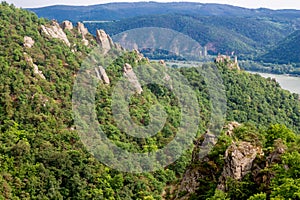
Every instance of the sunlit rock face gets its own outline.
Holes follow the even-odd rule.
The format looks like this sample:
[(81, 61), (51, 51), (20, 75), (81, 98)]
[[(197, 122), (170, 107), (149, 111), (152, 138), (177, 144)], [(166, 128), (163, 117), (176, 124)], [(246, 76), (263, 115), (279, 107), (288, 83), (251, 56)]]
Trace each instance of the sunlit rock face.
[(246, 142), (236, 142), (238, 143), (234, 143), (226, 150), (225, 155), (225, 163), (222, 174), (219, 180), (218, 189), (221, 190), (225, 191), (226, 189), (225, 182), (230, 178), (236, 180), (240, 180), (246, 175), (251, 172), (254, 160), (258, 154), (262, 154), (262, 150), (260, 147), (256, 147), (251, 144), (252, 143)]
[(126, 63), (124, 66), (123, 70), (125, 78), (126, 76), (131, 85), (132, 84), (138, 94), (141, 94), (143, 90), (140, 84), (134, 71), (133, 70), (131, 65)]
[(65, 30), (70, 30), (68, 31), (73, 30), (73, 26), (72, 22), (68, 21), (63, 21), (62, 25), (62, 29)]
[(71, 44), (70, 43), (65, 33), (58, 23), (56, 21), (52, 21), (52, 25), (50, 26), (46, 26), (42, 25), (41, 28), (42, 26), (42, 31), (47, 35), (53, 38), (56, 38), (62, 40), (66, 45), (70, 47)]

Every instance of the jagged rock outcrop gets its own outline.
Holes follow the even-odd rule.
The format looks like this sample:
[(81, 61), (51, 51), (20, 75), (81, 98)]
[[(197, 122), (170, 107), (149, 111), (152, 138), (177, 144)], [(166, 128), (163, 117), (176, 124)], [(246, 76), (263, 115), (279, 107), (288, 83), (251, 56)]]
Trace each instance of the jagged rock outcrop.
[(37, 65), (33, 63), (33, 61), (31, 57), (26, 53), (24, 53), (25, 59), (25, 60), (28, 64), (29, 65), (33, 67), (34, 74), (39, 76), (40, 78), (45, 79), (46, 79), (42, 71), (39, 70)]
[[(205, 178), (211, 179), (212, 174), (215, 169), (211, 168), (212, 171), (208, 170), (207, 169), (207, 164), (210, 164), (209, 159), (207, 156), (212, 147), (216, 144), (217, 140), (217, 137), (208, 130), (207, 130), (205, 134), (197, 141), (196, 140), (195, 145), (192, 156), (192, 161), (195, 165), (189, 168), (188, 169), (185, 173), (181, 182), (178, 189), (178, 193), (176, 199), (185, 200), (189, 199), (189, 198), (191, 194), (196, 192), (197, 189), (200, 185), (198, 180), (201, 179), (207, 179)], [(182, 193), (186, 193), (186, 195), (182, 196), (179, 197), (179, 193)], [(202, 166), (206, 166), (205, 168)]]
[(42, 25), (41, 28), (42, 26), (42, 31), (47, 35), (53, 38), (56, 38), (61, 40), (67, 45), (70, 47), (71, 44), (70, 43), (65, 33), (58, 23), (56, 21), (52, 21), (52, 25), (49, 27)]
[(102, 66), (98, 66), (98, 68), (95, 68), (96, 74), (99, 80), (103, 81), (104, 84), (110, 84), (110, 80), (108, 76), (107, 75), (106, 71), (105, 70)]
[(78, 21), (77, 26), (78, 33), (82, 35), (82, 41), (85, 46), (88, 46), (89, 45), (89, 41), (87, 40), (85, 36), (89, 33), (88, 29), (85, 27), (83, 23), (79, 22)]
[(89, 32), (87, 28), (85, 27), (83, 23), (79, 22), (77, 24), (77, 29), (79, 34), (81, 34), (84, 39), (85, 37)]
[[(195, 146), (192, 155), (192, 162), (194, 164), (190, 167), (188, 169), (185, 173), (179, 186), (178, 187), (178, 191), (176, 199), (185, 200), (189, 199), (190, 195), (196, 192), (200, 185), (199, 179), (206, 180), (214, 180), (218, 169), (214, 165), (212, 160), (207, 156), (211, 150), (216, 144), (218, 139), (216, 135), (209, 130), (198, 140), (194, 142)], [(236, 122), (231, 122), (226, 125), (223, 128), (231, 131), (235, 128), (239, 126), (240, 124)], [(183, 196), (180, 196), (179, 193), (187, 193)], [(219, 172), (223, 169), (219, 169)], [(211, 167), (207, 166), (211, 165)]]
[(100, 46), (102, 48), (106, 51), (109, 51), (114, 45), (114, 44), (112, 40), (109, 35), (106, 34), (104, 30), (97, 30), (96, 34), (96, 38), (97, 42)]
[(99, 44), (102, 49), (104, 49), (105, 53), (114, 48), (115, 49), (120, 50), (118, 51), (122, 51), (124, 50), (122, 46), (120, 44), (116, 43), (114, 43), (110, 36), (103, 30), (97, 30), (96, 35), (96, 40), (98, 44)]
[(271, 169), (273, 165), (282, 161), (281, 156), (285, 153), (287, 148), (283, 143), (281, 139), (279, 139), (275, 141), (275, 148), (266, 158), (259, 160), (257, 161), (259, 162), (254, 162), (254, 164), (252, 168), (252, 173), (254, 181), (259, 185), (265, 185), (263, 186), (267, 188), (270, 186), (272, 178), (275, 176), (275, 173), (267, 169)]
[(226, 129), (227, 129), (225, 133), (226, 135), (231, 137), (233, 134), (233, 130), (238, 127), (242, 125), (237, 122), (231, 122), (224, 127)]
[(251, 144), (252, 143), (246, 142), (236, 142), (238, 143), (234, 143), (226, 150), (225, 155), (225, 163), (222, 174), (219, 180), (219, 183), (217, 187), (219, 190), (226, 191), (226, 186), (225, 188), (226, 181), (230, 178), (237, 180), (241, 180), (246, 174), (251, 173), (251, 169), (253, 165), (254, 160), (258, 154), (262, 154), (262, 150), (261, 147), (256, 147)]
[(35, 42), (31, 37), (27, 36), (25, 36), (24, 39), (24, 46), (28, 48), (34, 47), (33, 46)]
[(137, 56), (137, 62), (141, 61), (144, 57), (143, 54), (142, 54), (136, 49), (133, 50), (133, 51)]
[(131, 65), (126, 63), (124, 66), (123, 73), (124, 71), (124, 76), (127, 77), (128, 80), (132, 85), (135, 89), (138, 94), (141, 94), (142, 92), (143, 91), (141, 86), (134, 71), (133, 70)]
[(197, 162), (202, 160), (209, 152), (217, 142), (217, 136), (213, 134), (208, 130), (207, 130), (205, 134), (203, 136), (204, 140), (199, 143), (199, 140), (197, 143), (193, 152), (193, 162)]
[(73, 26), (72, 22), (71, 22), (67, 20), (65, 21), (63, 21), (62, 24), (62, 29), (65, 30), (73, 30)]

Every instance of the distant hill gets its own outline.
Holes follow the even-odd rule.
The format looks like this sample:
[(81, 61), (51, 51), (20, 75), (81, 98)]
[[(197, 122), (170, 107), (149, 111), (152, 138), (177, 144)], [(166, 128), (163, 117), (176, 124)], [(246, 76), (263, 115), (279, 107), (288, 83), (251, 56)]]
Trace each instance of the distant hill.
[(221, 16), (258, 17), (271, 17), (277, 20), (287, 20), (299, 18), (300, 14), (300, 11), (296, 10), (273, 10), (261, 8), (262, 9), (250, 9), (228, 5), (218, 4), (208, 4), (184, 2), (161, 3), (155, 2), (138, 2), (134, 3), (114, 3), (86, 6), (65, 6), (61, 5), (29, 9), (34, 12), (40, 17), (44, 17), (50, 19), (57, 19), (58, 21), (62, 21), (68, 19), (74, 22), (88, 20), (119, 20), (132, 17), (150, 15), (175, 13), (180, 14), (199, 14), (203, 16)]
[(103, 29), (112, 35), (134, 28), (147, 27), (151, 26), (169, 28), (185, 34), (199, 42), (202, 46), (208, 45), (209, 54), (216, 54), (218, 53), (229, 54), (234, 51), (242, 58), (253, 58), (265, 54), (269, 49), (294, 31), (299, 28), (300, 11), (296, 10), (272, 10), (263, 8), (259, 9), (250, 9), (228, 5), (218, 4), (210, 4), (179, 2), (168, 3), (146, 2), (138, 2), (134, 3), (113, 3), (88, 6), (60, 6), (60, 5), (41, 8), (28, 9), (34, 12), (40, 17), (62, 21), (67, 19), (74, 22), (81, 21), (99, 21), (96, 23), (85, 23), (91, 33), (95, 33), (96, 29)]
[(41, 8), (28, 9), (38, 14), (38, 16), (52, 19), (56, 19), (60, 21), (67, 19), (74, 21), (89, 20), (118, 20), (133, 17), (145, 15), (165, 14), (170, 13), (192, 14), (215, 15), (229, 15), (236, 16), (245, 15), (249, 16), (254, 14), (254, 10), (231, 6), (228, 5), (214, 4), (188, 3), (186, 2), (161, 3), (153, 2), (138, 2), (134, 3), (114, 3), (104, 4), (89, 6), (64, 6), (60, 5)]
[(163, 15), (159, 15), (149, 16), (130, 18), (118, 21), (103, 23), (87, 23), (86, 25), (91, 32), (95, 33), (97, 29), (105, 29), (110, 35), (114, 35), (130, 29), (145, 27), (160, 27), (172, 29), (185, 34), (197, 41), (203, 46), (208, 46), (209, 54), (216, 54), (218, 53), (229, 54), (233, 51), (240, 55), (247, 54), (256, 55), (262, 52), (267, 48), (275, 44), (293, 31), (293, 27), (279, 22), (272, 22), (268, 19), (260, 19), (240, 17), (224, 16), (208, 16), (194, 15), (172, 14), (167, 14)]
[(271, 50), (260, 58), (262, 60), (265, 62), (269, 62), (273, 63), (276, 62), (280, 64), (293, 63), (300, 63), (300, 30), (298, 30), (293, 33), (277, 44), (276, 47)]

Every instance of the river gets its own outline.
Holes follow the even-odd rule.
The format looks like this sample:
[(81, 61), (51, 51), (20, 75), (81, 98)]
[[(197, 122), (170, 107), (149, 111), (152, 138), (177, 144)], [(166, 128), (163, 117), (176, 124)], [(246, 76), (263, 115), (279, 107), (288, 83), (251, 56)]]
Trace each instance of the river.
[(273, 78), (275, 78), (278, 83), (279, 83), (282, 88), (290, 91), (291, 92), (295, 93), (300, 94), (300, 77), (294, 77), (286, 75), (280, 75), (264, 73), (254, 72), (250, 72), (249, 70), (249, 73), (255, 74), (259, 74), (263, 77), (268, 78), (268, 77)]

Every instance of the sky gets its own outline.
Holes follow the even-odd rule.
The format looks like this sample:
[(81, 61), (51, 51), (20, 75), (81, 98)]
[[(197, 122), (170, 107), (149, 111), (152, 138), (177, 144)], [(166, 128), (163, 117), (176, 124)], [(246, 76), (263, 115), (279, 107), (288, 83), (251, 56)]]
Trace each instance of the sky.
[[(300, 10), (300, 0), (197, 0), (182, 0), (184, 1), (204, 3), (214, 3), (227, 4), (244, 7), (251, 8), (259, 8), (282, 9), (296, 9)], [(119, 0), (115, 1), (105, 0), (6, 0), (6, 2), (11, 3), (18, 7), (28, 8), (48, 6), (51, 5), (90, 5), (107, 3), (114, 2), (135, 2), (139, 0)], [(174, 1), (178, 2), (178, 0), (152, 0), (159, 2), (167, 2)]]

